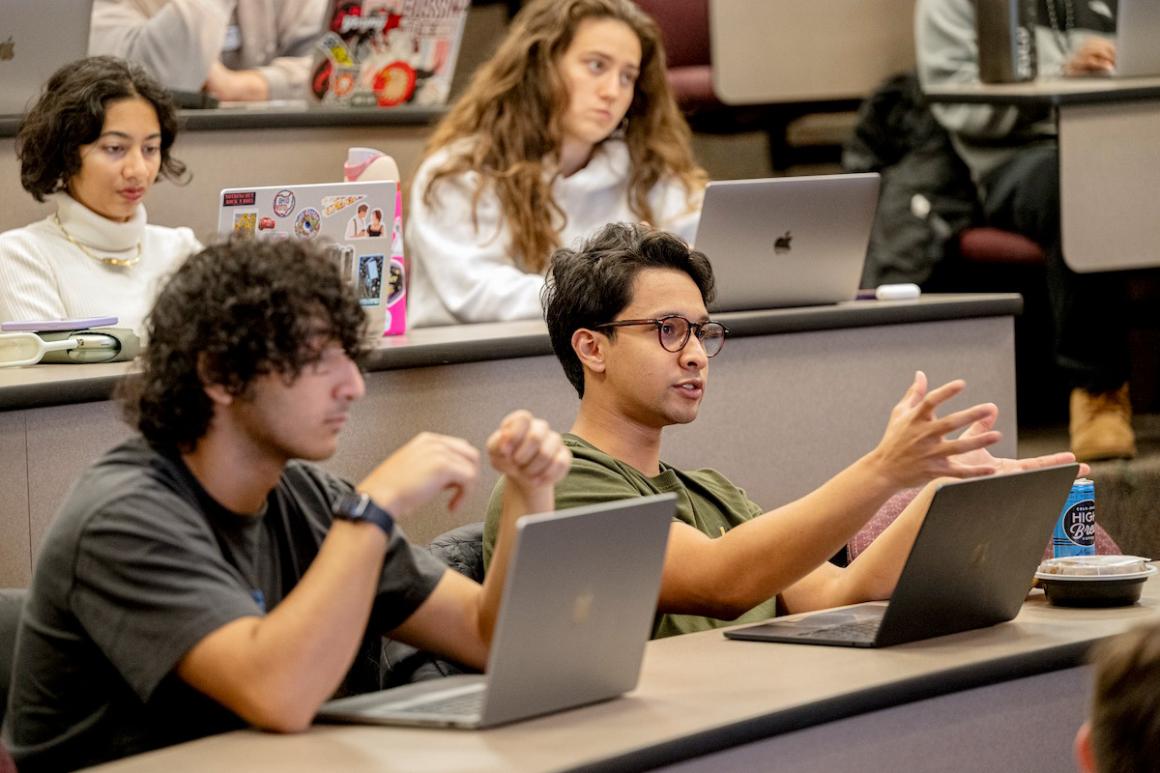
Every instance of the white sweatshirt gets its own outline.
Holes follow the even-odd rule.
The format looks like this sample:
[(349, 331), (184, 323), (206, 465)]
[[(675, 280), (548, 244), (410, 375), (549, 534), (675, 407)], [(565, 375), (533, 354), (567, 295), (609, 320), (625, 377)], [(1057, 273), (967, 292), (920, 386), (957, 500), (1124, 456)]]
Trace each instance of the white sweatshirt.
[[(541, 318), (540, 293), (545, 280), (542, 274), (526, 273), (516, 266), (510, 250), (510, 233), (504, 221), (498, 198), (488, 189), (480, 197), (477, 210), (478, 232), (472, 225), (471, 200), (481, 175), (473, 171), (441, 179), (433, 190), (432, 206), (425, 205), (422, 197), (432, 173), (446, 163), (452, 151), (445, 148), (430, 156), (418, 169), (411, 187), (410, 207), (406, 214), (405, 244), (411, 267), (408, 318), (414, 327), (534, 318)], [(572, 248), (607, 223), (638, 221), (628, 205), (627, 188), (631, 165), (627, 147), (621, 140), (608, 140), (597, 147), (587, 166), (566, 178), (557, 178), (551, 187), (553, 196), (568, 218), (560, 230), (560, 244)], [(657, 227), (677, 234), (688, 241), (694, 236), (700, 213), (701, 193), (690, 199), (684, 185), (676, 178), (659, 183), (648, 196)]]
[(0, 321), (53, 319), (98, 316), (117, 316), (119, 326), (142, 332), (142, 323), (167, 275), (202, 247), (189, 229), (146, 225), (146, 209), (140, 205), (131, 221), (124, 223), (107, 220), (63, 193), (55, 196), (58, 217), (67, 233), (97, 256), (130, 259), (137, 255), (139, 243), (141, 260), (132, 267), (120, 268), (105, 264), (87, 254), (70, 242), (52, 217), (0, 234)]

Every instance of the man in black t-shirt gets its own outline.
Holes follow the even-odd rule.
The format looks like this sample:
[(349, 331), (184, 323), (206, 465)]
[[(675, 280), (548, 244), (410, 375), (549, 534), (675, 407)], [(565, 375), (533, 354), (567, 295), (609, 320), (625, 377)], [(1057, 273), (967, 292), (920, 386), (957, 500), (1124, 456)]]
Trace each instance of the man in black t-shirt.
[[(274, 731), (301, 731), (331, 695), (376, 688), (378, 642), (384, 633), (482, 669), (485, 663), (506, 572), (502, 565), (480, 587), (409, 544), (392, 520), (449, 489), (454, 508), (479, 471), (479, 452), (462, 439), (426, 433), (416, 436), (354, 487), (299, 459), (320, 460), (332, 455), (352, 403), (365, 393), (359, 366), (364, 313), (331, 264), (303, 243), (248, 241), (212, 247), (187, 261), (160, 294), (148, 323), (149, 340), (141, 377), (126, 388), (129, 415), (142, 434), (105, 454), (77, 481), (45, 539), (22, 618), (5, 739), (22, 771), (72, 769), (250, 724)], [(523, 513), (553, 509), (553, 485), (567, 470), (571, 455), (545, 423), (519, 410), (507, 417), (486, 444), (491, 463), (509, 481), (500, 561), (507, 560), (513, 520)]]

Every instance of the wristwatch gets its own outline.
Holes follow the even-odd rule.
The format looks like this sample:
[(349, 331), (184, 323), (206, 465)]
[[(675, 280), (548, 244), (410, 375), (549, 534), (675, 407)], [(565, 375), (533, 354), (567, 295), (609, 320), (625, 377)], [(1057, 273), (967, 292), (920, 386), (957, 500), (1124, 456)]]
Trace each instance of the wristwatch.
[(376, 504), (368, 494), (355, 491), (344, 495), (335, 504), (333, 514), (337, 519), (355, 522), (367, 522), (372, 523), (379, 527), (389, 540), (394, 530), (394, 519), (390, 513)]

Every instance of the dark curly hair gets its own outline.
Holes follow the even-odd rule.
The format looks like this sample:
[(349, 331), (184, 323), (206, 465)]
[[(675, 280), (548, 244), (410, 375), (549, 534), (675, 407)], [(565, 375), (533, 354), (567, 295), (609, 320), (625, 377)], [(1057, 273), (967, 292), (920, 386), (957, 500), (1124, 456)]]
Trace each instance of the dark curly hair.
[(223, 385), (232, 395), (244, 395), (255, 378), (275, 372), (290, 383), (322, 354), (316, 342), (320, 334), (340, 344), (355, 361), (364, 357), (366, 318), (353, 290), (343, 282), (339, 271), (322, 249), (304, 241), (237, 239), (211, 246), (190, 258), (171, 278), (158, 297), (146, 322), (148, 344), (141, 358), (142, 374), (125, 382), (120, 395), (125, 401), (125, 416), (153, 445), (191, 451), (205, 434), (212, 416), (212, 404), (204, 390), (206, 384)]
[[(605, 226), (576, 250), (562, 248), (555, 251), (541, 300), (553, 348), (568, 378), (582, 398), (584, 393), (584, 370), (570, 340), (576, 330), (612, 321), (632, 300), (633, 283), (638, 272), (646, 268), (669, 268), (687, 273), (697, 286), (704, 302), (709, 305), (715, 294), (715, 281), (709, 259), (702, 253), (689, 247), (680, 237), (642, 225), (621, 223)], [(615, 329), (608, 329), (608, 336), (615, 335)]]
[(17, 155), (21, 164), (21, 185), (40, 203), (46, 196), (67, 189), (68, 182), (81, 169), (80, 146), (97, 141), (103, 129), (106, 109), (111, 101), (141, 96), (154, 107), (161, 129), (161, 176), (181, 183), (187, 179), (185, 164), (169, 155), (178, 130), (175, 104), (165, 89), (139, 65), (109, 56), (97, 56), (83, 59), (64, 65), (51, 76), (38, 99), (22, 120), (16, 139)]
[(1094, 685), (1090, 715), (1091, 741), (1098, 771), (1156, 771), (1156, 749), (1160, 747), (1160, 650), (1160, 625), (1151, 623), (1104, 641), (1092, 649), (1091, 658), (1094, 665)]

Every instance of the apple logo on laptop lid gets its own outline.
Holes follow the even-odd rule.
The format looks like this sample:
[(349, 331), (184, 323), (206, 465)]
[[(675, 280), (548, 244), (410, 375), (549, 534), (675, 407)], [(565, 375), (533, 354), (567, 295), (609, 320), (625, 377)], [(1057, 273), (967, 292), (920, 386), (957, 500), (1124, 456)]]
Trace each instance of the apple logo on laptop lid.
[(791, 242), (793, 238), (791, 231), (787, 230), (783, 235), (776, 238), (773, 247), (775, 254), (785, 254), (791, 251)]

